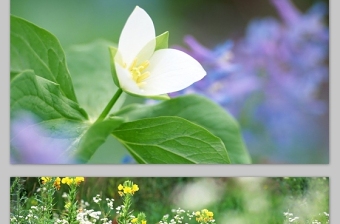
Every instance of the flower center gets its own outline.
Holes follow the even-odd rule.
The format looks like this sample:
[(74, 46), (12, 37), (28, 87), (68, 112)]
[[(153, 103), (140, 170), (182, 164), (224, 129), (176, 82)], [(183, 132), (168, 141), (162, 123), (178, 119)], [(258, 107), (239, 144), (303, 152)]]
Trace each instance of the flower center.
[(144, 71), (149, 65), (149, 61), (147, 60), (143, 62), (138, 65), (137, 64), (137, 59), (136, 57), (128, 69), (130, 73), (132, 76), (132, 78), (137, 84), (139, 86), (145, 83), (146, 82), (142, 82), (150, 76), (150, 72), (146, 71)]

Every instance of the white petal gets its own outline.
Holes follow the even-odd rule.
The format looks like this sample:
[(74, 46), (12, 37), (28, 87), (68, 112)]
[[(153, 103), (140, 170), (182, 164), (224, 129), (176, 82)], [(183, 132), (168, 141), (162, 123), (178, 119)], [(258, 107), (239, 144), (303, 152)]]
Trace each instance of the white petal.
[(120, 88), (121, 88), (125, 91), (133, 93), (139, 95), (142, 93), (140, 89), (136, 83), (132, 78), (130, 72), (121, 66), (119, 63), (115, 62), (115, 67), (118, 79), (119, 79)]
[(193, 58), (187, 54), (181, 51), (173, 49), (162, 49), (155, 52), (150, 59), (150, 64), (148, 70), (150, 73), (150, 77), (145, 80), (145, 85), (143, 85), (144, 91), (145, 91), (143, 95), (157, 95), (174, 92), (181, 90), (189, 86), (195, 82), (200, 80), (206, 75), (206, 71), (203, 68), (200, 63)]
[(127, 65), (131, 64), (139, 52), (147, 45), (146, 53), (143, 49), (143, 55), (145, 54), (148, 59), (152, 54), (154, 50), (155, 46), (155, 31), (153, 23), (149, 16), (144, 10), (137, 6), (129, 17), (123, 29), (119, 39), (118, 50), (122, 55), (124, 61)]

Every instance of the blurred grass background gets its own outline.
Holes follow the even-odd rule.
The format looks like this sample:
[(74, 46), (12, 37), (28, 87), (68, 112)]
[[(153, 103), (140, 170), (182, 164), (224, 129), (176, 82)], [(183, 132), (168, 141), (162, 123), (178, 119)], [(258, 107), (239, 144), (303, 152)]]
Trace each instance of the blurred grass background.
[[(283, 224), (285, 218), (283, 213), (288, 211), (299, 217), (300, 223), (312, 223), (311, 220), (318, 219), (322, 223), (326, 223), (327, 217), (323, 212), (329, 213), (329, 179), (320, 177), (292, 177), (288, 178), (280, 177), (250, 177), (228, 178), (170, 177), (166, 178), (156, 177), (152, 178), (136, 177), (127, 178), (123, 177), (85, 177), (85, 182), (80, 185), (78, 199), (91, 203), (87, 209), (99, 209), (92, 199), (99, 193), (104, 202), (106, 198), (114, 198), (114, 208), (121, 204), (121, 200), (118, 193), (117, 186), (127, 180), (131, 180), (139, 186), (139, 191), (134, 194), (132, 207), (135, 215), (139, 212), (144, 212), (147, 216), (148, 223), (156, 223), (161, 220), (162, 216), (166, 214), (171, 214), (171, 210), (180, 207), (183, 209), (198, 210), (205, 208), (213, 212), (217, 223), (246, 223), (259, 224), (268, 223), (273, 224), (278, 223)], [(26, 192), (28, 197), (32, 197), (38, 188), (38, 179), (34, 177), (23, 178)], [(55, 196), (56, 200), (56, 209), (63, 209), (64, 203), (62, 196), (63, 192), (68, 191), (64, 184)], [(34, 201), (29, 201), (28, 206), (34, 205)], [(112, 218), (116, 215), (113, 212)]]

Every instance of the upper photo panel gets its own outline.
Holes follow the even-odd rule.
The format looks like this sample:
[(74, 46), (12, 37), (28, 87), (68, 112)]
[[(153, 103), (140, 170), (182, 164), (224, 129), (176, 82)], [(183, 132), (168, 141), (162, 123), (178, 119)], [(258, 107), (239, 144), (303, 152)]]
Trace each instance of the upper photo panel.
[(329, 164), (329, 0), (300, 1), (296, 0), (213, 0), (160, 1), (140, 0), (123, 1), (65, 0), (54, 1), (34, 0), (25, 1), (10, 0), (10, 164)]

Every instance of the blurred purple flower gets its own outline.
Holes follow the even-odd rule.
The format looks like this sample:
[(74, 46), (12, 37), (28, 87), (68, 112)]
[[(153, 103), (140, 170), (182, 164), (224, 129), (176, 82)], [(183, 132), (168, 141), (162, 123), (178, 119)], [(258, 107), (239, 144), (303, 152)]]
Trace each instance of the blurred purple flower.
[(206, 48), (200, 44), (191, 36), (186, 37), (184, 41), (191, 50), (184, 50), (200, 61), (208, 73), (206, 77), (178, 94), (189, 93), (197, 93), (205, 95), (220, 104), (234, 115), (240, 122), (248, 148), (255, 157), (265, 156), (272, 161), (294, 163), (310, 163), (314, 162), (323, 163), (328, 161), (328, 122), (328, 98), (321, 95), (323, 86), (328, 86), (329, 72), (328, 64), (329, 42), (329, 31), (322, 18), (327, 14), (327, 6), (319, 2), (303, 14), (288, 0), (270, 0), (278, 12), (282, 21), (272, 18), (257, 19), (250, 22), (243, 38), (227, 42), (211, 50)]
[(61, 135), (59, 139), (54, 137), (50, 138), (52, 133), (38, 125), (38, 119), (34, 116), (28, 113), (24, 113), (11, 120), (11, 163), (14, 164), (73, 164), (78, 162), (74, 159), (70, 158), (71, 157), (64, 152), (67, 147), (66, 142)]

